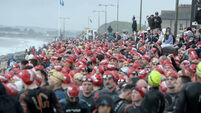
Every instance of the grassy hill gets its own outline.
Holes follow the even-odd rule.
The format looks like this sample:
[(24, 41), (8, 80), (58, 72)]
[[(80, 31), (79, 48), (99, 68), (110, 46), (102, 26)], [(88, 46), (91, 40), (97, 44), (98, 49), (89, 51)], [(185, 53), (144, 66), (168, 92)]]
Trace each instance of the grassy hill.
[[(131, 33), (132, 31), (132, 23), (130, 22), (121, 22), (120, 20), (119, 25), (119, 32), (121, 33), (122, 32), (126, 32), (124, 31)], [(107, 26), (107, 28), (110, 24), (113, 30), (113, 32), (116, 32), (116, 27), (117, 21), (113, 21), (109, 23), (108, 22)], [(100, 26), (98, 30), (100, 33), (106, 32), (105, 31), (105, 24), (104, 24)], [(145, 27), (143, 24), (142, 29), (145, 29)], [(138, 26), (139, 28), (139, 25)]]

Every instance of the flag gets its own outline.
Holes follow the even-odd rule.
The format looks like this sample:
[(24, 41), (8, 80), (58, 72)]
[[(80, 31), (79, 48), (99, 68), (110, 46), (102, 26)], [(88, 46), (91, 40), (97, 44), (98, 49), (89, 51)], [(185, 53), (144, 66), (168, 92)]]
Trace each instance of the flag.
[(90, 18), (90, 23), (92, 23), (92, 20)]
[(62, 0), (60, 0), (60, 5), (63, 6), (64, 6), (64, 1)]

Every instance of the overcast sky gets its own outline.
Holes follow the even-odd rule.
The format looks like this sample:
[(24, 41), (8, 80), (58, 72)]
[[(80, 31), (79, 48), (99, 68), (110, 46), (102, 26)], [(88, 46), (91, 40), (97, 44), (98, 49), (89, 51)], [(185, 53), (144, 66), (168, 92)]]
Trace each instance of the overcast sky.
[[(32, 26), (48, 28), (57, 28), (58, 10), (59, 0), (0, 0), (0, 25), (13, 26)], [(104, 10), (104, 7), (100, 7), (97, 5), (101, 3), (104, 4), (112, 4), (116, 5), (117, 0), (64, 0), (65, 4), (61, 9), (62, 16), (71, 18), (67, 22), (66, 26), (68, 30), (83, 30), (88, 24), (88, 17), (90, 17), (92, 21), (90, 27), (96, 28), (98, 23), (97, 19), (98, 15), (97, 13), (93, 13), (93, 10)], [(175, 10), (175, 0), (143, 0), (143, 23), (144, 23), (146, 16), (152, 14), (156, 11), (161, 12), (161, 10)], [(119, 21), (127, 21), (131, 22), (132, 15), (135, 15), (139, 21), (140, 4), (140, 0), (120, 0), (120, 14)], [(116, 20), (116, 6), (114, 7), (108, 7), (108, 22)], [(180, 0), (180, 4), (190, 4), (192, 0)], [(101, 12), (101, 24), (103, 24), (105, 15)]]

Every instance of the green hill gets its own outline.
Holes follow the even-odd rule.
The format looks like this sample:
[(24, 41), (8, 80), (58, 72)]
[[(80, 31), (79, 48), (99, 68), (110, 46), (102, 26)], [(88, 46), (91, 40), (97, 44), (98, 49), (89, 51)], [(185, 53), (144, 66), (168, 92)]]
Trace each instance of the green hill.
[[(130, 22), (121, 22), (120, 20), (119, 25), (119, 32), (121, 33), (126, 31), (127, 32), (131, 33), (132, 31), (132, 23)], [(117, 21), (115, 21), (108, 23), (107, 26), (107, 28), (110, 24), (113, 30), (113, 32), (116, 32), (116, 27)], [(105, 24), (104, 24), (100, 26), (98, 30), (98, 32), (102, 33), (105, 32)], [(145, 29), (145, 26), (142, 26), (142, 29)], [(139, 25), (138, 26), (139, 28)]]

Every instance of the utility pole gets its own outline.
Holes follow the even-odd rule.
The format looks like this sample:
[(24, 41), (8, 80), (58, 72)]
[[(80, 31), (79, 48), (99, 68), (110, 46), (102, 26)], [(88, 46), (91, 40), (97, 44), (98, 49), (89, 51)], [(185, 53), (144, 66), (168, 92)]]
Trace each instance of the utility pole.
[(175, 19), (175, 23), (174, 32), (174, 36), (177, 37), (177, 32), (178, 18), (178, 10), (179, 4), (179, 0), (176, 0), (176, 8)]
[(141, 31), (141, 27), (142, 15), (142, 0), (140, 0), (140, 20), (139, 27), (139, 31)]
[(61, 34), (60, 31), (60, 23), (61, 11), (60, 3), (58, 1), (58, 24), (57, 22), (58, 26), (58, 38), (59, 38)]
[(99, 11), (95, 10), (92, 12), (97, 13), (98, 13), (98, 26), (97, 31), (100, 27), (100, 13), (105, 11)]
[(192, 28), (192, 22), (196, 19), (194, 18), (195, 14), (195, 10), (194, 12), (196, 4), (196, 0), (192, 0), (191, 11), (191, 21), (190, 25)]
[(117, 0), (117, 23), (116, 28), (117, 26), (116, 30), (117, 28), (117, 32), (119, 32), (119, 0)]
[(104, 4), (99, 4), (99, 6), (104, 6), (105, 8), (105, 32), (107, 32), (107, 7), (110, 6), (115, 6), (111, 4), (106, 5)]

